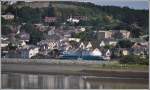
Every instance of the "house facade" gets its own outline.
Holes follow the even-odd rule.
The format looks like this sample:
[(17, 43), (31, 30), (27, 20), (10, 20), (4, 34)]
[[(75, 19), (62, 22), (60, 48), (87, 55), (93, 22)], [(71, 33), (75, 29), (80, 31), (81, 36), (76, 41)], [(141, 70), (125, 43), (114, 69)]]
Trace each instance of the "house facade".
[(10, 14), (5, 14), (7, 15), (2, 15), (2, 17), (6, 20), (13, 20), (14, 19), (14, 15)]
[(34, 56), (39, 53), (39, 48), (37, 47), (29, 47), (31, 48), (27, 48), (21, 49), (20, 54), (21, 54), (21, 58), (27, 58), (25, 59), (30, 58), (33, 56)]

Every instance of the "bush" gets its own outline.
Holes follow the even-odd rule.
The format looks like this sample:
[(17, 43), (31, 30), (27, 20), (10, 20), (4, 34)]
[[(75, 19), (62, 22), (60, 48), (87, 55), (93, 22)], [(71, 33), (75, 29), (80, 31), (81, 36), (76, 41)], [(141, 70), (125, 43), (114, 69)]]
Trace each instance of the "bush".
[(149, 61), (146, 57), (146, 59), (138, 57), (140, 56), (132, 55), (128, 55), (123, 57), (122, 57), (119, 62), (121, 63), (119, 64), (138, 64), (145, 65), (149, 65)]
[(140, 60), (139, 64), (144, 65), (149, 65), (149, 59), (147, 58), (145, 59), (140, 59)]
[(117, 44), (122, 48), (131, 48), (131, 47), (134, 43), (129, 40), (120, 40)]

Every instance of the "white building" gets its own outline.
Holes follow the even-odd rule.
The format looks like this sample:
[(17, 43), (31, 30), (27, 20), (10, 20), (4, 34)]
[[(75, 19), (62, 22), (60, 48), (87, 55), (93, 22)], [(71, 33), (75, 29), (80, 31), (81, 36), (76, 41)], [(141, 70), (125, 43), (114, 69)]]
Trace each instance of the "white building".
[(9, 43), (8, 38), (3, 38), (5, 37), (2, 38), (1, 36), (1, 45), (0, 43), (1, 48), (4, 47), (8, 46)]
[(54, 35), (55, 33), (54, 29), (48, 31), (48, 35)]
[(69, 38), (69, 41), (73, 41), (80, 42), (80, 38)]
[(110, 50), (108, 49), (106, 53), (106, 56), (109, 57), (111, 56)]
[(101, 41), (100, 46), (100, 47), (104, 47), (105, 45), (104, 41)]
[(126, 30), (120, 30), (120, 34), (121, 32), (123, 36), (123, 38), (127, 38), (127, 40), (130, 36), (130, 32)]
[(26, 47), (22, 49), (21, 50), (21, 58), (32, 58), (30, 57), (37, 55), (35, 54), (39, 53), (39, 48), (37, 47), (32, 47), (28, 46), (30, 47)]
[(26, 44), (27, 43), (23, 40), (19, 42), (19, 46), (25, 46)]
[(117, 42), (118, 41), (109, 41), (109, 45), (116, 46)]
[(7, 47), (8, 45), (8, 43), (2, 43), (0, 44), (1, 48), (3, 47)]
[(70, 18), (66, 20), (69, 22), (76, 23), (78, 23), (80, 20), (72, 18)]
[(105, 54), (104, 59), (106, 60), (110, 60), (111, 56), (110, 58), (111, 54), (111, 53), (109, 49), (108, 49), (106, 53)]
[(83, 42), (82, 41), (79, 47), (83, 49), (85, 49), (85, 46)]
[(7, 15), (2, 15), (2, 17), (6, 20), (10, 20), (14, 19), (14, 15), (10, 14), (5, 14)]
[(88, 42), (87, 46), (85, 47), (88, 49), (92, 48), (92, 46), (91, 42)]
[(97, 48), (96, 49), (95, 48), (91, 54), (94, 56), (102, 56), (102, 52)]
[(82, 31), (82, 32), (86, 30), (86, 29), (82, 27), (81, 29), (80, 27), (80, 31)]

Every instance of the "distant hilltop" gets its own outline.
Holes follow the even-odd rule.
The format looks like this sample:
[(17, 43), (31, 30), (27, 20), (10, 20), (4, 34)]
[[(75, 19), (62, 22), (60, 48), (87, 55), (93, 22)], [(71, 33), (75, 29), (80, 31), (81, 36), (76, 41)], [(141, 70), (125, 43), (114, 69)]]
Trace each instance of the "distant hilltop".
[[(101, 6), (97, 5), (87, 2), (83, 2), (65, 1), (40, 1), (28, 2), (18, 1), (18, 2), (13, 4), (11, 8), (18, 8), (15, 13), (13, 10), (7, 10), (7, 5), (4, 4), (4, 2), (2, 2), (2, 14), (6, 14), (9, 13), (16, 14), (18, 18), (19, 17), (22, 22), (30, 21), (38, 23), (42, 21), (40, 20), (45, 18), (44, 17), (48, 16), (49, 17), (59, 17), (60, 19), (59, 23), (63, 23), (67, 18), (69, 16), (84, 16), (88, 18), (88, 21), (84, 22), (80, 22), (80, 24), (78, 25), (85, 26), (95, 26), (95, 28), (104, 29), (108, 29), (106, 30), (113, 29), (124, 29), (128, 30), (129, 28), (140, 29), (145, 34), (149, 33), (148, 32), (148, 10), (137, 10), (131, 9), (127, 7), (123, 7), (123, 8), (115, 6)], [(33, 21), (32, 18), (35, 18)]]

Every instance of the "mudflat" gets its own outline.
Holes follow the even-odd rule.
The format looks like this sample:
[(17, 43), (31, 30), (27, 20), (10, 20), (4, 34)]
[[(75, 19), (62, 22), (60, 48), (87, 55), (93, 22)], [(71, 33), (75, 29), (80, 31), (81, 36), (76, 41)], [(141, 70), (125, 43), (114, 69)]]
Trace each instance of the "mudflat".
[(149, 80), (148, 79), (149, 74), (148, 72), (136, 71), (117, 70), (113, 69), (109, 70), (110, 69), (105, 69), (99, 68), (101, 69), (91, 67), (90, 65), (79, 65), (75, 64), (74, 66), (74, 64), (70, 65), (58, 64), (30, 64), (14, 63), (2, 63), (1, 65), (2, 73), (5, 72), (10, 72), (31, 73), (37, 73), (54, 74), (60, 74), (71, 75), (69, 74), (78, 75), (94, 76), (105, 77), (113, 77), (130, 78), (141, 78)]

